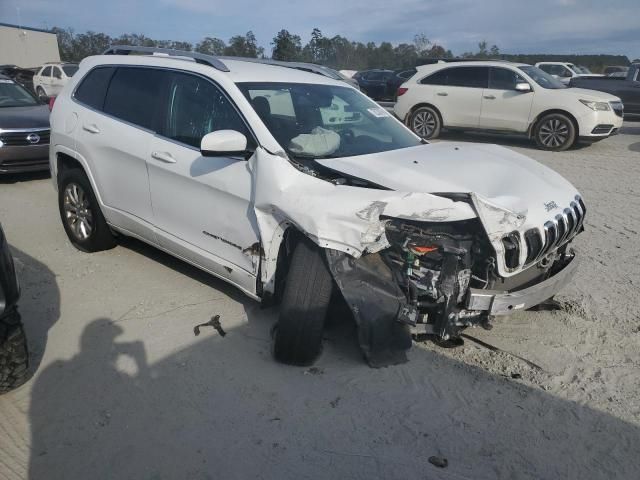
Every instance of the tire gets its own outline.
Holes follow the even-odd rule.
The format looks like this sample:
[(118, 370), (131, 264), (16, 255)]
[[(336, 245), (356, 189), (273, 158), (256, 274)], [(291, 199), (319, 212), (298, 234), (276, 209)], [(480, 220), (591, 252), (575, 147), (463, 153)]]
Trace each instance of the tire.
[(117, 242), (102, 213), (86, 174), (81, 169), (72, 168), (63, 171), (58, 190), (58, 199), (60, 215), (65, 231), (72, 244), (78, 249), (85, 252), (96, 252), (114, 248)]
[(442, 124), (440, 114), (435, 108), (428, 106), (423, 106), (414, 110), (411, 114), (409, 120), (409, 127), (415, 134), (425, 139), (430, 139), (437, 138), (440, 134), (442, 128)]
[(26, 338), (20, 316), (16, 310), (0, 318), (0, 394), (5, 393), (18, 387), (27, 381), (29, 374), (29, 359)]
[(333, 281), (321, 250), (305, 238), (297, 244), (292, 256), (280, 307), (279, 320), (275, 328), (273, 350), (275, 359), (280, 362), (293, 365), (311, 365), (321, 352), (324, 324), (333, 289)]
[(543, 116), (537, 123), (534, 132), (534, 137), (537, 145), (540, 149), (550, 151), (563, 151), (573, 146), (576, 140), (576, 129), (572, 120), (566, 115), (559, 113), (554, 113)]
[(45, 97), (47, 96), (45, 91), (44, 90), (41, 86), (38, 86), (36, 89), (36, 93), (38, 97)]

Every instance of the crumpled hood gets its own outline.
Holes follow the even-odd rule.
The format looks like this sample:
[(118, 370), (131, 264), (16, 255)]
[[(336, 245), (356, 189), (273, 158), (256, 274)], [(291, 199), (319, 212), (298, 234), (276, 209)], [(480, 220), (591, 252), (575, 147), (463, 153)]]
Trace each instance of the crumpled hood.
[(49, 128), (49, 109), (47, 105), (36, 105), (38, 106), (18, 107), (12, 107), (0, 108), (0, 129), (16, 129), (45, 128)]
[(576, 189), (558, 173), (526, 156), (496, 145), (466, 143), (441, 142), (360, 157), (319, 160), (321, 164), (340, 172), (371, 181), (394, 190), (433, 193), (473, 193), (498, 206), (526, 216), (530, 210), (544, 213), (548, 217), (545, 204), (552, 201), (563, 207), (567, 207), (577, 193)]

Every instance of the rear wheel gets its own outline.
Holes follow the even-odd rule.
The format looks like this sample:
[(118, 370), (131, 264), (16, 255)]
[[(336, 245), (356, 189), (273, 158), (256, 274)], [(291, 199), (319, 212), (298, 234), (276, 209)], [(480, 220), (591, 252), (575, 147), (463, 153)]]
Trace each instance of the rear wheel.
[(563, 151), (568, 149), (575, 143), (576, 137), (576, 130), (574, 124), (568, 116), (558, 113), (552, 113), (545, 116), (539, 120), (536, 126), (534, 134), (536, 143), (540, 149), (551, 151)]
[(333, 288), (333, 281), (321, 250), (306, 239), (300, 241), (296, 246), (292, 256), (281, 303), (279, 320), (275, 328), (273, 352), (275, 359), (283, 363), (297, 365), (310, 365), (321, 353), (324, 326)]
[(28, 378), (28, 352), (26, 339), (22, 323), (18, 312), (14, 310), (13, 312), (0, 318), (0, 393), (5, 393), (25, 383)]
[(116, 240), (107, 223), (100, 209), (88, 179), (82, 170), (74, 168), (63, 172), (59, 185), (59, 209), (62, 222), (66, 233), (72, 244), (81, 251), (94, 252), (110, 249), (116, 245)]
[(409, 125), (412, 131), (419, 136), (425, 139), (437, 138), (439, 135), (442, 127), (440, 117), (437, 111), (432, 107), (424, 106), (418, 108), (412, 112), (409, 122)]

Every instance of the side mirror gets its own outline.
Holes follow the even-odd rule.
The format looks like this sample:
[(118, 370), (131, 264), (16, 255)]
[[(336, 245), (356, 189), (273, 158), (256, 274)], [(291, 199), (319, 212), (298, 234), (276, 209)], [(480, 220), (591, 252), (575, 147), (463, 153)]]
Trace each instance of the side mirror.
[(208, 157), (245, 156), (249, 153), (247, 150), (247, 139), (245, 135), (235, 130), (218, 130), (220, 131), (211, 132), (205, 135), (201, 141), (200, 151), (203, 156)]
[(522, 93), (531, 92), (532, 90), (531, 85), (528, 83), (524, 82), (520, 82), (515, 85), (515, 90)]

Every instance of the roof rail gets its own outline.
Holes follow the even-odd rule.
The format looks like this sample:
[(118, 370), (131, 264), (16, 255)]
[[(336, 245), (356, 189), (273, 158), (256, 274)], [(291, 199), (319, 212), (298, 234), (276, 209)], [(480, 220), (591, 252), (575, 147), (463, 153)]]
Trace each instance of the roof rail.
[(103, 55), (127, 55), (132, 52), (144, 53), (152, 55), (157, 53), (173, 57), (185, 57), (193, 59), (197, 63), (210, 66), (224, 72), (230, 72), (229, 68), (220, 60), (215, 56), (194, 52), (155, 47), (150, 47), (123, 45), (113, 45), (103, 52)]

